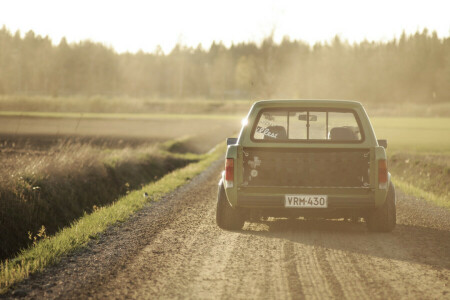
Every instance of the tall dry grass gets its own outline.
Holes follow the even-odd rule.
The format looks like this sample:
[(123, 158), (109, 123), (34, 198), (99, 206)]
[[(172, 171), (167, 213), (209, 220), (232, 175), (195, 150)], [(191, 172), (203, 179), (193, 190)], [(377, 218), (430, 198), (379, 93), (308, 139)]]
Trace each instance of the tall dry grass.
[(17, 253), (21, 249), (31, 244), (44, 225), (46, 235), (52, 234), (81, 216), (85, 213), (112, 202), (120, 196), (147, 183), (156, 180), (171, 171), (183, 166), (196, 159), (193, 156), (189, 157), (164, 151), (160, 145), (143, 145), (136, 147), (126, 147), (122, 149), (104, 149), (88, 144), (68, 142), (63, 142), (42, 151), (37, 150), (31, 146), (18, 149), (6, 147), (1, 148), (0, 162), (3, 167), (0, 172), (0, 258), (4, 259)]
[(400, 153), (402, 152), (393, 154), (389, 158), (389, 167), (390, 171), (396, 179), (410, 184), (416, 188), (435, 195), (441, 199), (441, 204), (450, 208), (450, 161), (447, 155), (431, 154), (422, 154)]

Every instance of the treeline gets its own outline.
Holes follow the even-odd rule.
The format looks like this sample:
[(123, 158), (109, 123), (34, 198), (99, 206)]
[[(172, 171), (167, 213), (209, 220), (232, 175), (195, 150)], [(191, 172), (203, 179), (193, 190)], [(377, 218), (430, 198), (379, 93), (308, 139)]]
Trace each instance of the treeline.
[(259, 44), (252, 42), (240, 43), (227, 48), (220, 43), (213, 43), (207, 51), (200, 46), (193, 48), (178, 45), (167, 55), (158, 50), (153, 53), (119, 54), (104, 45), (88, 41), (70, 44), (63, 38), (56, 47), (49, 38), (35, 35), (31, 30), (23, 36), (17, 31), (14, 35), (4, 27), (0, 31), (0, 94), (33, 94), (59, 96), (68, 95), (95, 95), (145, 97), (200, 97), (221, 99), (238, 98), (260, 99), (265, 98), (333, 98), (358, 99), (367, 102), (441, 102), (450, 101), (450, 38), (439, 38), (435, 32), (431, 33), (426, 30), (408, 36), (404, 34), (399, 38), (384, 43), (365, 41), (351, 45), (336, 36), (332, 42), (310, 46), (303, 42), (285, 38), (279, 45), (269, 36)]

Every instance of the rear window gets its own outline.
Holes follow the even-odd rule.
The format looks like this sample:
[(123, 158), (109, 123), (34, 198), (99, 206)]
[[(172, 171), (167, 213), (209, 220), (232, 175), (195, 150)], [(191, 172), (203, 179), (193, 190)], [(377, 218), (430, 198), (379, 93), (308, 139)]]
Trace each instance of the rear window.
[(288, 109), (284, 110), (276, 109), (265, 110), (260, 113), (257, 119), (256, 125), (253, 130), (252, 135), (253, 140), (262, 141), (278, 142), (288, 141), (335, 142), (362, 142), (363, 134), (356, 115), (353, 111), (313, 109), (306, 110)]

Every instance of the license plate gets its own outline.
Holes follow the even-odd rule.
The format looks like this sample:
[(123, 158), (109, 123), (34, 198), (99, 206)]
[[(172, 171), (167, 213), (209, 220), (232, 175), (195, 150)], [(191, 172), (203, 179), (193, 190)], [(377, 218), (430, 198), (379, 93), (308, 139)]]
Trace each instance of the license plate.
[(327, 208), (328, 201), (327, 195), (285, 195), (285, 207), (294, 208)]

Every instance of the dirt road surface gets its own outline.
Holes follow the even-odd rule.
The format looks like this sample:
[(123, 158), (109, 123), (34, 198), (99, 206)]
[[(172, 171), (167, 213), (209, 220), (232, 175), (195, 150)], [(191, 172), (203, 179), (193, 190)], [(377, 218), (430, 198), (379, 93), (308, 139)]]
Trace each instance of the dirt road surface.
[(80, 253), (66, 258), (59, 264), (17, 286), (14, 295), (29, 298), (79, 298), (110, 299), (118, 298), (159, 299), (185, 298), (190, 299), (312, 299), (450, 299), (450, 212), (421, 200), (398, 193), (398, 225), (392, 233), (384, 234), (368, 233), (364, 223), (357, 224), (340, 221), (315, 221), (272, 219), (263, 223), (247, 223), (242, 231), (232, 232), (219, 229), (215, 224), (215, 211), (217, 184), (222, 162), (216, 162), (205, 172), (159, 202), (147, 207), (120, 226), (112, 228)]

